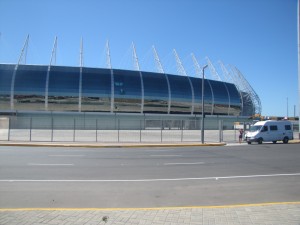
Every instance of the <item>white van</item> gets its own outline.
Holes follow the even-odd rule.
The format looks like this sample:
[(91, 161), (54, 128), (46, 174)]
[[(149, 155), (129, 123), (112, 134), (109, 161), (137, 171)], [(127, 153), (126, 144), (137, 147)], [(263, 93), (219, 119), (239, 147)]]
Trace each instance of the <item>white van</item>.
[(245, 139), (249, 145), (253, 142), (258, 142), (258, 144), (262, 144), (263, 140), (267, 142), (272, 141), (274, 144), (278, 141), (283, 141), (283, 143), (288, 143), (289, 140), (293, 140), (293, 134), (292, 125), (290, 121), (275, 121), (270, 120), (266, 121), (261, 121), (257, 122), (252, 126), (250, 127), (250, 131), (248, 131), (245, 135)]

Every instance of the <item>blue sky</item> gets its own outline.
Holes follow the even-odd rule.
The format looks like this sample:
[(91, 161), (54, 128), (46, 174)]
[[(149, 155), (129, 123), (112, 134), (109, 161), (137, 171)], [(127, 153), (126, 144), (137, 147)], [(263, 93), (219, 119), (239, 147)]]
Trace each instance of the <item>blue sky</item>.
[(105, 48), (106, 40), (110, 41), (111, 58), (113, 68), (133, 69), (131, 42), (135, 43), (141, 70), (152, 71), (156, 70), (150, 46), (155, 45), (166, 72), (176, 73), (176, 63), (172, 52), (175, 47), (188, 74), (194, 76), (193, 66), (190, 53), (194, 53), (200, 64), (204, 66), (206, 55), (215, 65), (220, 59), (225, 65), (230, 64), (236, 66), (242, 73), (260, 97), (262, 104), (262, 115), (287, 116), (287, 97), (289, 116), (294, 116), (294, 104), (298, 113), (297, 39), (297, 0), (105, 0), (0, 0), (0, 63), (16, 63), (26, 37), (28, 33), (30, 37), (27, 60), (27, 64), (48, 64), (55, 36), (58, 36), (57, 65), (79, 66), (79, 59), (80, 39), (83, 38), (84, 48), (84, 65), (90, 67), (105, 67)]

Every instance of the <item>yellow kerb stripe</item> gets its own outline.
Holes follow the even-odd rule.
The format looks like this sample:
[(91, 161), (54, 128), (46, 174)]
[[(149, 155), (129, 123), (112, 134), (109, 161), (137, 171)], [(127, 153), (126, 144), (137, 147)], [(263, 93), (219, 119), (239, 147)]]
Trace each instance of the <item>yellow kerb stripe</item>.
[(132, 210), (130, 211), (147, 210), (171, 210), (192, 209), (203, 209), (212, 208), (210, 209), (217, 208), (229, 208), (250, 207), (259, 207), (263, 206), (282, 205), (296, 205), (300, 204), (300, 202), (272, 202), (270, 203), (266, 203), (244, 204), (228, 205), (216, 206), (197, 206), (175, 207), (163, 207), (141, 208), (4, 208), (0, 209), (0, 212), (11, 211), (127, 211)]

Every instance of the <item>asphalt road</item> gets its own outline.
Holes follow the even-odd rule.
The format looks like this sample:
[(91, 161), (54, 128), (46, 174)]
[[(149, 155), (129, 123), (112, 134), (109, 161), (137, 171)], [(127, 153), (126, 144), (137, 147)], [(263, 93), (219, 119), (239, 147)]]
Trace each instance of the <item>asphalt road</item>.
[(0, 147), (0, 208), (106, 208), (114, 208), (184, 206), (244, 204), (255, 203), (300, 201), (300, 151), (299, 144), (268, 144), (256, 145), (249, 145), (214, 147), (164, 148), (75, 148), (23, 147)]

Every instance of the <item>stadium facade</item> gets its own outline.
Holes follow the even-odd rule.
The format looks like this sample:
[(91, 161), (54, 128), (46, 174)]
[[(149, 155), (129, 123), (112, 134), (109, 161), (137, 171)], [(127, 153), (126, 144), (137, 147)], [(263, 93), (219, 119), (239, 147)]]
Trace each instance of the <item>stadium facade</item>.
[[(199, 78), (184, 76), (167, 74), (125, 70), (53, 66), (49, 69), (47, 66), (27, 65), (19, 65), (16, 71), (16, 65), (0, 64), (0, 99), (1, 111), (49, 111), (72, 112), (95, 112), (128, 113), (183, 114), (187, 114), (194, 115), (201, 114), (201, 88), (203, 80)], [(241, 115), (243, 107), (241, 98), (242, 96), (234, 84), (219, 81), (204, 79), (204, 85), (205, 89), (204, 98), (205, 102), (204, 109), (205, 114), (210, 115), (218, 115), (237, 116)]]
[[(141, 120), (156, 119), (167, 121), (180, 121), (187, 120), (199, 121), (204, 117), (201, 110), (212, 124), (211, 129), (217, 129), (216, 121), (221, 117), (232, 127), (234, 121), (250, 121), (250, 117), (261, 112), (260, 99), (242, 74), (236, 67), (231, 67), (229, 71), (222, 63), (220, 64), (226, 81), (222, 81), (210, 60), (206, 57), (211, 76), (216, 79), (201, 79), (201, 68), (196, 59), (192, 54), (197, 77), (192, 77), (187, 75), (177, 54), (174, 50), (179, 75), (165, 73), (153, 45), (153, 50), (158, 72), (148, 72), (140, 70), (134, 46), (133, 51), (135, 70), (113, 69), (110, 63), (109, 43), (106, 44), (107, 68), (89, 68), (83, 66), (83, 45), (81, 40), (80, 59), (80, 66), (76, 67), (53, 65), (53, 60), (56, 56), (57, 39), (56, 37), (49, 65), (26, 65), (26, 59), (29, 37), (28, 35), (17, 64), (0, 64), (0, 115), (8, 117), (14, 128), (23, 128), (27, 126), (22, 124), (18, 118), (23, 117), (43, 117), (48, 120), (65, 121), (71, 118), (76, 118), (83, 121), (100, 119), (108, 124), (115, 124), (121, 120), (125, 121), (124, 129), (134, 129), (141, 126)], [(203, 98), (204, 106), (202, 110), (202, 81), (204, 88)], [(41, 128), (48, 128), (53, 125), (53, 121), (48, 126), (37, 125)], [(196, 123), (191, 130), (201, 125)], [(115, 129), (108, 125), (109, 129)]]

